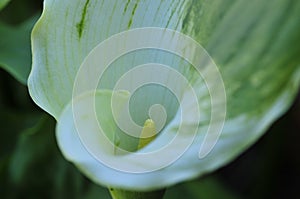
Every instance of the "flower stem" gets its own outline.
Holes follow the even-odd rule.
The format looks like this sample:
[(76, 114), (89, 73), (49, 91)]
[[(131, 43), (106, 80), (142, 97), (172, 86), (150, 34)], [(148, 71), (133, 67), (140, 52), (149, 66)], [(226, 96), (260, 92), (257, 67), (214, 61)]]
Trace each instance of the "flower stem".
[(113, 199), (162, 199), (164, 195), (165, 189), (156, 191), (148, 192), (144, 192), (130, 191), (118, 189), (114, 189), (112, 188), (108, 190), (110, 190), (110, 193)]

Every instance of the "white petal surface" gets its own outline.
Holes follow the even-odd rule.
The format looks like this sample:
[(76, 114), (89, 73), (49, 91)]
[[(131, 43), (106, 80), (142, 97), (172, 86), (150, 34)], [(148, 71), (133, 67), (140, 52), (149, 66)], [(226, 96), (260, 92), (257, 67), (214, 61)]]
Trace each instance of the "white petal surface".
[[(298, 22), (300, 3), (290, 0), (274, 0), (271, 4), (266, 1), (213, 0), (209, 1), (193, 0), (176, 0), (154, 1), (138, 0), (134, 1), (104, 0), (75, 0), (71, 3), (66, 0), (45, 0), (43, 14), (33, 32), (33, 68), (28, 82), (30, 94), (36, 103), (58, 120), (57, 137), (60, 148), (67, 159), (77, 165), (79, 169), (95, 182), (103, 185), (138, 190), (148, 190), (168, 186), (184, 180), (194, 178), (221, 167), (242, 152), (261, 136), (271, 123), (284, 113), (290, 105), (299, 88), (300, 76), (300, 47), (294, 44), (299, 42), (300, 27)], [(110, 168), (97, 159), (79, 138), (73, 119), (71, 102), (74, 80), (80, 65), (91, 50), (102, 41), (114, 34), (130, 29), (149, 26), (174, 29), (185, 33), (207, 48), (217, 64), (225, 84), (227, 100), (227, 112), (226, 121), (221, 135), (212, 152), (199, 160), (200, 147), (210, 145), (202, 145), (208, 129), (215, 126), (218, 122), (209, 125), (211, 113), (211, 102), (207, 88), (203, 81), (195, 81), (195, 86), (201, 112), (199, 129), (195, 140), (185, 153), (174, 163), (154, 172), (132, 174)], [(99, 85), (100, 89), (111, 89), (122, 74), (132, 67), (147, 62), (152, 62), (170, 65), (183, 74), (191, 81), (194, 77), (194, 71), (180, 60), (159, 51), (141, 52), (118, 60)], [(143, 99), (143, 94), (137, 94), (135, 104), (142, 100), (144, 101), (131, 109), (136, 120), (142, 123), (147, 117), (140, 112), (145, 104), (153, 104), (155, 93), (171, 115), (161, 135), (140, 152), (145, 152), (160, 148), (174, 138), (181, 118), (175, 102), (167, 103), (172, 96), (164, 97), (164, 90), (158, 91), (149, 89), (143, 92), (150, 94), (147, 99)], [(130, 169), (140, 171), (146, 168), (152, 168), (163, 163), (168, 157), (176, 156), (182, 152), (182, 146), (189, 142), (194, 134), (187, 130), (176, 143), (178, 147), (171, 147), (155, 156), (156, 160), (148, 159), (137, 162), (133, 154), (115, 157), (114, 161)], [(189, 127), (194, 125), (192, 118), (184, 117), (184, 124)], [(110, 94), (98, 91), (98, 101)], [(87, 95), (74, 103), (85, 102), (92, 97)], [(183, 103), (184, 107), (192, 111), (193, 103)], [(114, 156), (108, 151), (101, 152), (109, 158)], [(92, 131), (91, 126), (82, 121), (83, 126)], [(214, 140), (208, 138), (205, 142), (214, 144)], [(217, 89), (220, 85), (216, 84), (211, 87)], [(94, 147), (103, 147), (100, 142)], [(119, 66), (124, 66), (121, 71)]]

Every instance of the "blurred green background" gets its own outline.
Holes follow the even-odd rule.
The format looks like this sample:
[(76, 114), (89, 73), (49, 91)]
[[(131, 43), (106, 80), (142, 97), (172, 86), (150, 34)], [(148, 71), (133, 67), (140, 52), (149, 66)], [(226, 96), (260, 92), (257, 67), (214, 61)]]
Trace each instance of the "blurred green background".
[[(65, 160), (58, 149), (55, 138), (55, 121), (35, 105), (31, 100), (25, 85), (26, 80), (17, 74), (29, 74), (31, 60), (30, 55), (30, 31), (35, 20), (41, 12), (42, 0), (12, 0), (0, 13), (0, 121), (0, 198), (6, 199), (37, 198), (70, 198), (103, 199), (110, 198), (107, 190), (92, 183), (86, 178), (71, 164)], [(182, 183), (168, 189), (165, 196), (166, 199), (190, 198), (195, 199), (235, 199), (270, 198), (274, 199), (289, 198), (299, 198), (300, 176), (300, 146), (299, 142), (300, 138), (300, 99), (299, 95), (294, 104), (286, 114), (277, 121), (259, 141), (232, 163), (211, 174), (189, 182)], [(9, 63), (16, 66), (13, 71), (9, 66), (3, 64), (3, 60), (13, 60)]]

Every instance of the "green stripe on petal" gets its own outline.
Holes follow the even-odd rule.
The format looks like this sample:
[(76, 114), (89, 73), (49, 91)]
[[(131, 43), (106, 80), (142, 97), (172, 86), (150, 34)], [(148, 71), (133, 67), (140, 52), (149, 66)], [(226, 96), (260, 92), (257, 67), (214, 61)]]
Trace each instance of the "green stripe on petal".
[[(117, 1), (97, 0), (83, 1), (79, 0), (75, 1), (71, 4), (66, 0), (60, 1), (46, 0), (44, 3), (44, 11), (41, 18), (36, 25), (32, 33), (33, 63), (31, 74), (28, 81), (29, 89), (32, 97), (37, 104), (56, 118), (58, 118), (62, 110), (71, 99), (72, 90), (74, 81), (77, 71), (84, 59), (93, 48), (99, 43), (114, 34), (133, 28), (146, 27), (150, 26), (176, 29), (181, 30), (181, 19), (185, 14), (185, 7), (186, 1), (182, 0), (154, 1), (132, 1), (127, 5), (127, 1)], [(77, 31), (80, 23), (80, 31)]]

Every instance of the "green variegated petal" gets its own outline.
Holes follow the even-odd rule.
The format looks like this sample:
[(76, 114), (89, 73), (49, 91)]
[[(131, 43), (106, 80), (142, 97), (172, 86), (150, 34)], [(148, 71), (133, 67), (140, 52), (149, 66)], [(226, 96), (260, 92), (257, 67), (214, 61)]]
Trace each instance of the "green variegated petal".
[(35, 102), (52, 115), (57, 118), (60, 114), (62, 110), (71, 99), (72, 90), (75, 76), (80, 65), (91, 50), (98, 44), (112, 35), (132, 28), (146, 27), (150, 26), (175, 29), (181, 30), (182, 22), (185, 11), (184, 6), (187, 2), (183, 0), (169, 1), (124, 1), (90, 0), (84, 1), (78, 0), (71, 3), (65, 0), (61, 1), (46, 0), (44, 3), (44, 11), (32, 34), (33, 58), (33, 67), (28, 84), (31, 95)]
[[(266, 1), (214, 0), (209, 1), (195, 0), (174, 0), (156, 1), (140, 0), (134, 1), (100, 0), (74, 1), (71, 5), (68, 1), (46, 0), (43, 15), (33, 30), (33, 67), (29, 80), (29, 90), (34, 101), (58, 120), (57, 137), (59, 145), (65, 157), (72, 162), (93, 181), (99, 184), (133, 190), (151, 190), (167, 186), (205, 174), (221, 167), (237, 156), (258, 139), (271, 124), (288, 109), (299, 89), (300, 79), (300, 50), (299, 43), (300, 27), (298, 22), (300, 3), (290, 0), (275, 0), (271, 3)], [(209, 93), (202, 90), (204, 82), (198, 81), (193, 85), (200, 103), (201, 121), (195, 140), (184, 154), (180, 154), (183, 146), (191, 141), (192, 133), (188, 130), (176, 140), (176, 146), (167, 148), (154, 156), (156, 161), (151, 158), (138, 162), (135, 153), (117, 156), (112, 148), (107, 148), (102, 139), (92, 139), (92, 148), (86, 148), (77, 132), (78, 124), (90, 133), (96, 133), (88, 121), (92, 121), (93, 112), (85, 108), (94, 96), (86, 95), (76, 101), (71, 101), (75, 77), (84, 59), (94, 47), (112, 35), (130, 29), (149, 26), (174, 29), (186, 34), (204, 46), (217, 64), (224, 82), (227, 99), (227, 116), (221, 136), (211, 152), (203, 158), (199, 159), (199, 152), (204, 140), (210, 121), (210, 102)], [(187, 70), (184, 61), (157, 50), (152, 52), (141, 52), (116, 61), (99, 84), (100, 89), (111, 89), (124, 72), (139, 64), (154, 62), (170, 65), (192, 81), (195, 70)], [(160, 135), (140, 152), (147, 152), (159, 148), (173, 139), (181, 123), (188, 129), (196, 125), (191, 118), (181, 118), (175, 102), (165, 109), (171, 115)], [(173, 96), (163, 97), (166, 92), (162, 90), (158, 91), (149, 88), (136, 95), (131, 114), (138, 124), (146, 119), (143, 103), (146, 107), (153, 103), (156, 95), (162, 104)], [(152, 172), (135, 174), (117, 170), (108, 166), (93, 153), (97, 150), (106, 158), (111, 158), (114, 164), (118, 162), (130, 170), (142, 171), (146, 168), (160, 167), (169, 157), (181, 155), (179, 159), (173, 163)], [(104, 112), (97, 112), (99, 118), (104, 118), (109, 109), (110, 91), (97, 90), (95, 105), (104, 106)], [(85, 117), (91, 120), (81, 120), (74, 122), (72, 105), (87, 111)], [(181, 105), (192, 112), (195, 105), (186, 101)], [(107, 128), (116, 128), (108, 115)], [(143, 100), (143, 92), (147, 97)], [(213, 144), (213, 140), (205, 140), (209, 142)], [(108, 134), (113, 135), (112, 129)]]
[[(78, 135), (77, 127), (81, 125), (86, 125), (85, 129), (92, 134), (97, 135), (98, 132), (93, 132), (93, 125), (89, 122), (81, 121), (81, 124), (74, 125), (73, 115), (71, 106), (67, 106), (58, 122), (57, 131), (57, 137), (59, 145), (64, 155), (69, 161), (74, 162), (83, 173), (96, 183), (106, 186), (120, 187), (124, 189), (135, 190), (148, 190), (157, 189), (163, 187), (213, 171), (228, 162), (245, 149), (259, 137), (274, 120), (274, 115), (279, 115), (288, 107), (287, 103), (292, 101), (290, 94), (291, 90), (287, 89), (266, 112), (254, 117), (242, 114), (238, 117), (227, 120), (223, 129), (221, 137), (211, 153), (203, 159), (198, 159), (198, 154), (205, 135), (206, 126), (201, 127), (195, 141), (186, 152), (175, 162), (171, 165), (160, 170), (153, 172), (134, 174), (119, 171), (102, 162), (97, 156), (87, 149)], [(179, 143), (173, 144), (177, 147), (170, 147), (166, 150), (162, 150), (155, 154), (155, 162), (152, 158), (146, 159), (142, 162), (138, 162), (130, 154), (123, 157), (119, 157), (120, 164), (129, 167), (133, 170), (139, 171), (156, 165), (159, 167), (161, 161), (173, 155), (177, 156), (179, 145), (190, 141), (188, 137), (181, 137)], [(144, 151), (159, 147), (167, 143), (177, 131), (176, 126), (180, 121), (175, 121), (179, 118), (176, 118), (163, 133), (164, 134), (147, 146)], [(110, 103), (109, 92), (98, 91), (96, 95), (96, 103), (100, 107), (109, 107), (102, 103)], [(94, 147), (102, 148), (104, 154), (114, 157), (113, 148), (105, 152), (105, 143), (100, 139), (95, 136), (90, 138), (96, 140)], [(80, 107), (88, 111), (89, 99), (95, 97), (89, 93), (73, 103), (81, 103)], [(292, 79), (287, 83), (292, 89), (295, 85), (295, 80), (299, 83), (299, 79)], [(98, 110), (99, 118), (104, 117), (109, 113), (105, 110), (102, 112)], [(93, 112), (90, 112), (89, 117), (84, 119), (91, 121)]]

